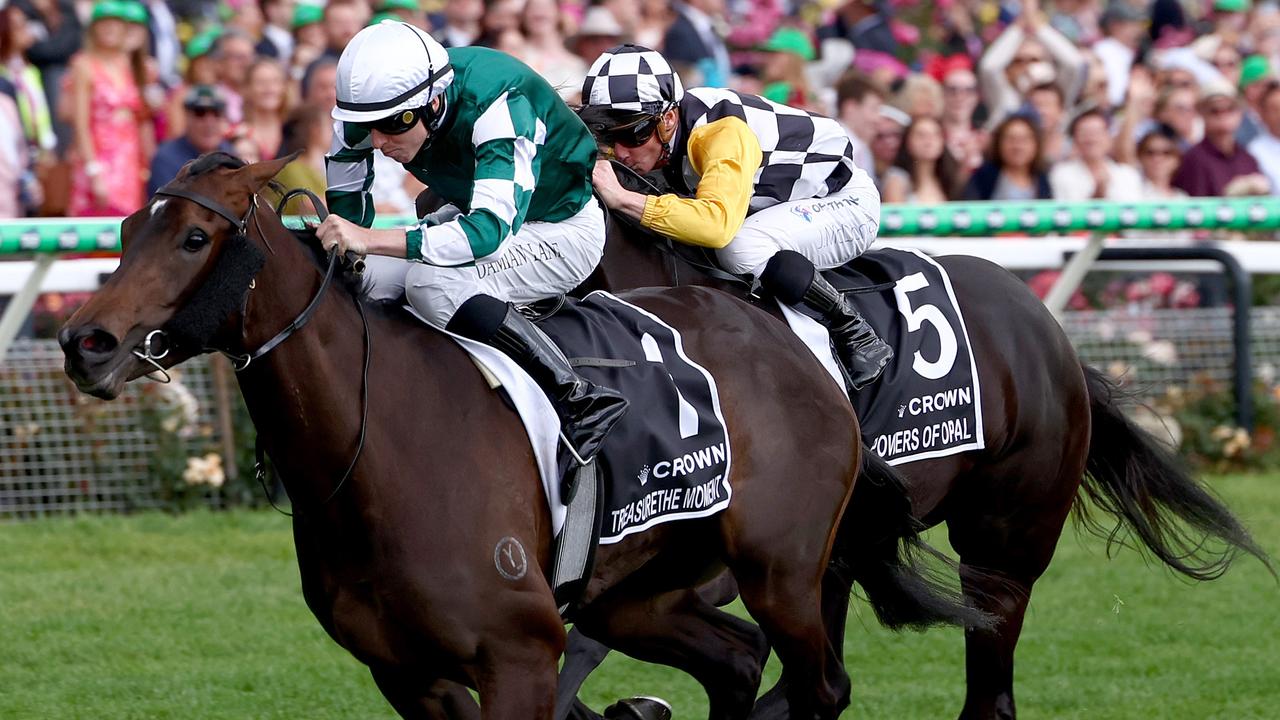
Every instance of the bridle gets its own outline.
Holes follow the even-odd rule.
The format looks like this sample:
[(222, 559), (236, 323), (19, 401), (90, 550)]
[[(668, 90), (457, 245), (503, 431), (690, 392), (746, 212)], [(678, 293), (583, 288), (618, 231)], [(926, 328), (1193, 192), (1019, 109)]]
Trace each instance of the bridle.
[[(247, 369), (253, 361), (267, 354), (305, 326), (314, 314), (332, 282), (341, 255), (336, 247), (329, 251), (327, 265), (322, 283), (309, 303), (293, 321), (254, 351), (239, 355), (220, 348), (204, 348), (221, 353), (229, 358), (236, 373)], [(233, 237), (247, 237), (251, 219), (265, 245), (266, 241), (256, 215), (259, 197), (254, 193), (244, 216), (238, 216), (225, 206), (206, 196), (180, 188), (165, 186), (155, 192), (157, 196), (173, 197), (189, 201), (224, 218), (232, 225)], [(355, 303), (362, 321), (364, 344), (364, 361), (362, 371), (362, 406), (359, 438), (355, 454), (336, 486), (319, 505), (324, 506), (335, 497), (352, 473), (361, 455), (366, 439), (368, 412), (368, 374), (371, 357), (371, 340), (368, 322), (363, 304), (356, 298)], [(158, 354), (152, 346), (156, 337), (164, 340), (166, 334), (163, 329), (156, 329), (147, 334), (139, 348), (132, 351), (135, 356), (152, 364), (164, 375), (163, 383), (170, 380), (167, 372), (156, 362), (169, 354), (167, 342)], [(266, 487), (266, 457), (260, 441), (255, 439), (255, 476), (267, 494), (268, 500), (277, 511), (291, 515), (274, 504)], [(320, 220), (324, 220), (328, 213), (313, 192), (305, 189), (294, 189), (285, 194), (278, 204), (277, 213), (293, 196), (304, 195), (311, 201)], [(256, 281), (252, 279), (246, 292), (241, 314), (242, 330), (250, 293), (256, 286)], [(362, 263), (357, 261), (352, 263), (358, 268)]]

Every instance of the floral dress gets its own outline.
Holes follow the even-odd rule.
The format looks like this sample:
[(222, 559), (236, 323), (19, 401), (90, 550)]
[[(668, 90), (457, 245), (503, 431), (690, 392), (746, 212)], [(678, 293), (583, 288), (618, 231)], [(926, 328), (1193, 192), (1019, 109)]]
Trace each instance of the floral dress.
[(93, 195), (91, 179), (86, 172), (83, 158), (77, 158), (73, 171), (69, 215), (79, 217), (129, 215), (144, 203), (143, 163), (140, 119), (144, 117), (142, 96), (131, 74), (115, 75), (104, 65), (86, 57), (90, 65), (92, 76), (90, 104), (90, 131), (100, 178), (108, 192), (107, 202), (101, 205)]

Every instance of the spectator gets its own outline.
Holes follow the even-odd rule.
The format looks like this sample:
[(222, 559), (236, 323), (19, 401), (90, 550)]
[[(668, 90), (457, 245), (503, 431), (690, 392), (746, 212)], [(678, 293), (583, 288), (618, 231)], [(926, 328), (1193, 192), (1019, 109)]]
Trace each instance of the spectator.
[(1034, 120), (1025, 114), (1014, 114), (1005, 119), (994, 129), (987, 161), (973, 173), (963, 193), (964, 200), (1002, 200), (1007, 201), (1049, 199), (1053, 197), (1043, 158), (1041, 133)]
[(1235, 138), (1242, 116), (1239, 97), (1234, 86), (1224, 80), (1205, 87), (1198, 108), (1204, 122), (1204, 139), (1185, 153), (1182, 164), (1174, 178), (1173, 185), (1195, 197), (1223, 195), (1234, 182), (1233, 193), (1242, 192), (1250, 187), (1257, 189), (1258, 184), (1269, 186), (1255, 158), (1244, 148), (1238, 145)]
[(1165, 200), (1185, 197), (1186, 193), (1172, 186), (1172, 180), (1180, 165), (1182, 156), (1177, 133), (1166, 125), (1158, 125), (1141, 138), (1137, 146), (1137, 155), (1142, 178), (1140, 198), (1144, 200)]
[(115, 0), (100, 0), (93, 8), (84, 49), (72, 62), (69, 113), (75, 128), (75, 154), (68, 214), (75, 217), (128, 215), (143, 204), (143, 173), (144, 165), (142, 129), (148, 117), (139, 88), (132, 71), (126, 42), (127, 24), (135, 16), (133, 4)]
[(302, 100), (304, 104), (320, 106), (332, 110), (336, 104), (337, 61), (327, 58), (321, 58), (311, 65), (302, 80)]
[(565, 36), (562, 30), (562, 16), (555, 0), (526, 0), (522, 16), (522, 28), (525, 41), (522, 59), (552, 85), (565, 101), (576, 102), (587, 70), (587, 63), (567, 49)]
[(261, 0), (260, 4), (264, 20), (262, 31), (262, 41), (258, 46), (257, 50), (260, 55), (271, 57), (287, 63), (293, 57), (294, 45), (293, 29), (294, 5), (293, 0)]
[(225, 115), (226, 102), (219, 89), (213, 85), (197, 85), (190, 88), (184, 96), (183, 105), (187, 116), (183, 135), (160, 145), (152, 161), (147, 190), (148, 196), (153, 195), (157, 189), (175, 178), (185, 164), (203, 154), (217, 150), (232, 152), (232, 147), (224, 140), (228, 127)]
[(1106, 199), (1116, 201), (1129, 201), (1139, 199), (1141, 179), (1137, 171), (1131, 166), (1116, 163), (1110, 158), (1113, 141), (1107, 117), (1100, 109), (1089, 109), (1077, 115), (1067, 129), (1075, 147), (1076, 159), (1060, 162), (1053, 166), (1049, 176), (1053, 197), (1058, 200)]
[(254, 61), (256, 54), (253, 41), (240, 31), (224, 30), (219, 36), (213, 48), (212, 55), (217, 64), (218, 84), (226, 102), (226, 111), (229, 121), (235, 124), (243, 120), (243, 96), (248, 68)]
[(16, 102), (7, 92), (0, 92), (0, 218), (18, 218), (26, 215), (22, 195), (23, 177), (28, 171), (28, 145), (21, 130), (22, 126)]
[(1272, 194), (1280, 194), (1280, 83), (1271, 83), (1267, 87), (1259, 103), (1263, 128), (1248, 146), (1248, 151), (1254, 157), (1269, 180)]
[(676, 18), (666, 32), (661, 49), (665, 57), (673, 64), (692, 66), (701, 75), (704, 85), (714, 87), (728, 87), (730, 79), (730, 62), (728, 50), (717, 29), (717, 24), (724, 22), (725, 0), (689, 0), (676, 4)]
[(1085, 66), (1084, 57), (1076, 46), (1047, 24), (1039, 8), (1039, 0), (1024, 0), (1022, 14), (990, 46), (979, 64), (979, 76), (983, 90), (983, 98), (990, 112), (989, 122), (996, 123), (1022, 106), (1026, 92), (1035, 86), (1047, 82), (1055, 82), (1062, 88), (1067, 107), (1073, 105), (1083, 85)]
[(942, 87), (944, 102), (942, 121), (948, 151), (965, 175), (982, 163), (982, 140), (975, 124), (975, 116), (980, 100), (976, 75), (968, 67), (954, 67), (943, 76)]
[(289, 99), (286, 84), (286, 74), (282, 65), (274, 59), (262, 58), (251, 65), (247, 73), (246, 94), (247, 101), (244, 106), (243, 128), (247, 137), (257, 148), (256, 156), (262, 161), (276, 158), (281, 144), (283, 123), (289, 111)]
[(815, 112), (819, 110), (816, 97), (811, 88), (805, 71), (807, 63), (815, 60), (815, 51), (811, 40), (803, 30), (793, 27), (779, 27), (761, 47), (765, 58), (760, 79), (762, 85), (760, 95), (774, 102)]
[(145, 0), (144, 4), (148, 15), (148, 28), (150, 40), (150, 54), (155, 60), (160, 81), (167, 88), (177, 87), (181, 80), (178, 63), (183, 50), (178, 34), (177, 21), (168, 3), (163, 0)]
[(890, 26), (885, 10), (885, 3), (880, 0), (847, 0), (838, 7), (832, 23), (822, 28), (819, 33), (819, 38), (839, 37), (848, 40), (860, 52), (867, 51), (891, 57), (896, 56), (899, 51), (899, 45)]
[(1263, 55), (1251, 55), (1243, 61), (1239, 75), (1239, 82), (1244, 101), (1241, 127), (1237, 134), (1237, 141), (1246, 147), (1263, 129), (1260, 104), (1262, 97), (1270, 86), (1278, 81), (1272, 71), (1269, 60)]
[[(291, 25), (293, 35), (292, 74), (299, 81), (308, 68), (323, 54), (327, 41), (323, 23), (324, 10), (321, 6), (300, 2), (294, 7)], [(336, 63), (336, 57), (332, 60)]]
[(947, 202), (953, 198), (957, 190), (958, 167), (954, 159), (947, 153), (941, 123), (935, 118), (927, 116), (918, 116), (906, 130), (897, 156), (893, 165), (887, 169), (883, 184), (882, 200), (887, 203), (898, 203), (935, 204)]
[(1158, 97), (1155, 108), (1154, 120), (1158, 123), (1167, 125), (1173, 129), (1179, 137), (1180, 149), (1184, 152), (1203, 138), (1203, 122), (1196, 110), (1198, 95), (1197, 90), (1175, 87), (1166, 91)]
[(187, 63), (182, 82), (170, 94), (166, 114), (169, 139), (180, 136), (185, 132), (186, 111), (183, 106), (187, 89), (197, 85), (216, 85), (218, 81), (218, 63), (211, 54), (221, 32), (221, 27), (214, 27), (196, 35), (188, 42), (185, 48)]
[[(324, 154), (329, 150), (332, 139), (332, 121), (326, 108), (310, 105), (302, 105), (294, 110), (284, 124), (284, 134), (281, 156), (299, 152), (299, 156), (284, 167), (275, 179), (285, 189), (303, 188), (311, 190), (323, 205), (327, 185)], [(287, 214), (312, 213), (311, 203), (303, 198), (295, 198), (284, 208)]]
[(475, 43), (481, 34), (481, 21), (485, 13), (484, 1), (480, 0), (450, 0), (444, 4), (444, 24), (434, 34), (444, 47), (464, 47)]
[[(885, 95), (882, 89), (870, 81), (858, 70), (848, 70), (837, 83), (836, 116), (850, 135), (853, 146), (855, 164), (872, 175), (873, 180), (877, 177), (874, 171), (876, 165), (870, 149), (871, 139), (876, 135), (880, 112)], [(891, 162), (897, 151), (896, 146), (886, 162)]]
[(1068, 158), (1071, 153), (1071, 145), (1067, 138), (1066, 127), (1067, 116), (1062, 88), (1057, 84), (1049, 82), (1037, 86), (1027, 93), (1028, 104), (1037, 116), (1039, 126), (1044, 129), (1042, 150), (1046, 163), (1051, 164)]
[(881, 105), (875, 122), (873, 138), (870, 144), (870, 150), (873, 160), (872, 168), (866, 168), (869, 175), (874, 179), (878, 178), (876, 186), (880, 187), (886, 172), (896, 159), (901, 147), (906, 128), (911, 122), (909, 117), (899, 109), (888, 105)]
[[(83, 28), (77, 15), (72, 0), (58, 0), (42, 2), (38, 0), (15, 0), (15, 6), (20, 7), (31, 21), (30, 29), (35, 40), (25, 53), (27, 60), (40, 71), (46, 98), (50, 108), (61, 107), (61, 92), (71, 59), (82, 47)], [(60, 153), (68, 150), (73, 144), (73, 129), (68, 121), (55, 116), (52, 121)]]
[(325, 40), (323, 55), (331, 57), (336, 61), (352, 38), (368, 23), (371, 13), (367, 4), (362, 0), (330, 0), (324, 7), (322, 24)]
[(1130, 71), (1145, 34), (1148, 13), (1131, 4), (1129, 0), (1111, 0), (1102, 18), (1102, 27), (1105, 37), (1093, 45), (1093, 51), (1102, 62), (1107, 80), (1107, 90), (1110, 106), (1117, 107), (1123, 103), (1126, 93)]
[(420, 6), (418, 0), (382, 0), (378, 6), (378, 13), (383, 14), (389, 14), (392, 18), (415, 26), (429, 32), (431, 27), (426, 15)]
[[(632, 42), (645, 47), (662, 48), (662, 42), (668, 28), (674, 20), (674, 14), (671, 3), (666, 0), (639, 0), (639, 15), (636, 25), (630, 29)], [(634, 2), (634, 0), (606, 0), (621, 22), (623, 16), (617, 12), (617, 6), (626, 3)], [(624, 28), (628, 26), (623, 20)]]
[(893, 104), (911, 117), (926, 116), (934, 118), (942, 118), (944, 105), (944, 94), (941, 86), (935, 79), (925, 74), (913, 73), (907, 76), (898, 92)]
[[(596, 5), (587, 9), (577, 34), (573, 42), (573, 49), (576, 56), (588, 64), (607, 50), (623, 42), (628, 35), (624, 26), (607, 5)], [(634, 2), (629, 1), (618, 4), (634, 7)]]
[(16, 127), (20, 127), (27, 146), (51, 161), (57, 144), (43, 82), (39, 69), (25, 59), (24, 53), (33, 46), (35, 39), (29, 29), (27, 18), (17, 6), (0, 8), (0, 77), (12, 84), (20, 122)]

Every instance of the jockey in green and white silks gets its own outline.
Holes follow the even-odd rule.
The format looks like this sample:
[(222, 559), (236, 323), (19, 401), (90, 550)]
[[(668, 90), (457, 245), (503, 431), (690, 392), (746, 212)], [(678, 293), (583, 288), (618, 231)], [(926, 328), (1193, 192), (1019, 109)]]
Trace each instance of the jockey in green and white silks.
[[(443, 49), (429, 34), (407, 23), (385, 20), (358, 33), (343, 51), (338, 66), (334, 143), (326, 159), (330, 215), (316, 231), (324, 246), (366, 255), (373, 299), (407, 299), (413, 308), (433, 324), (500, 349), (519, 363), (551, 398), (570, 444), (584, 461), (594, 455), (607, 432), (626, 410), (625, 399), (578, 376), (551, 341), (511, 305), (565, 294), (591, 274), (603, 252), (605, 230), (602, 210), (591, 194), (590, 178), (597, 146), (585, 126), (541, 76), (511, 56), (486, 48)], [(449, 204), (411, 226), (373, 231), (373, 152), (377, 150), (397, 161)]]

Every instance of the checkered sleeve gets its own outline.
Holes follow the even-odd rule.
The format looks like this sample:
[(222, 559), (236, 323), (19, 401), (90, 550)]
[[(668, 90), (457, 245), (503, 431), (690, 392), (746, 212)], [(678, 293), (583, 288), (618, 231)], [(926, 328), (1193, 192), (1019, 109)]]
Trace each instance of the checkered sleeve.
[(371, 191), (374, 180), (373, 150), (368, 131), (357, 126), (335, 120), (333, 138), (330, 150), (325, 159), (327, 184), (326, 203), (329, 211), (347, 220), (366, 228), (371, 227), (375, 214)]
[(546, 129), (525, 97), (504, 93), (479, 115), (474, 125), (471, 139), (476, 159), (475, 174), (469, 212), (453, 220), (436, 226), (411, 229), (408, 234), (408, 258), (433, 265), (450, 266), (465, 265), (498, 254), (508, 238), (520, 230), (536, 185), (540, 167), (538, 148), (545, 143)]

